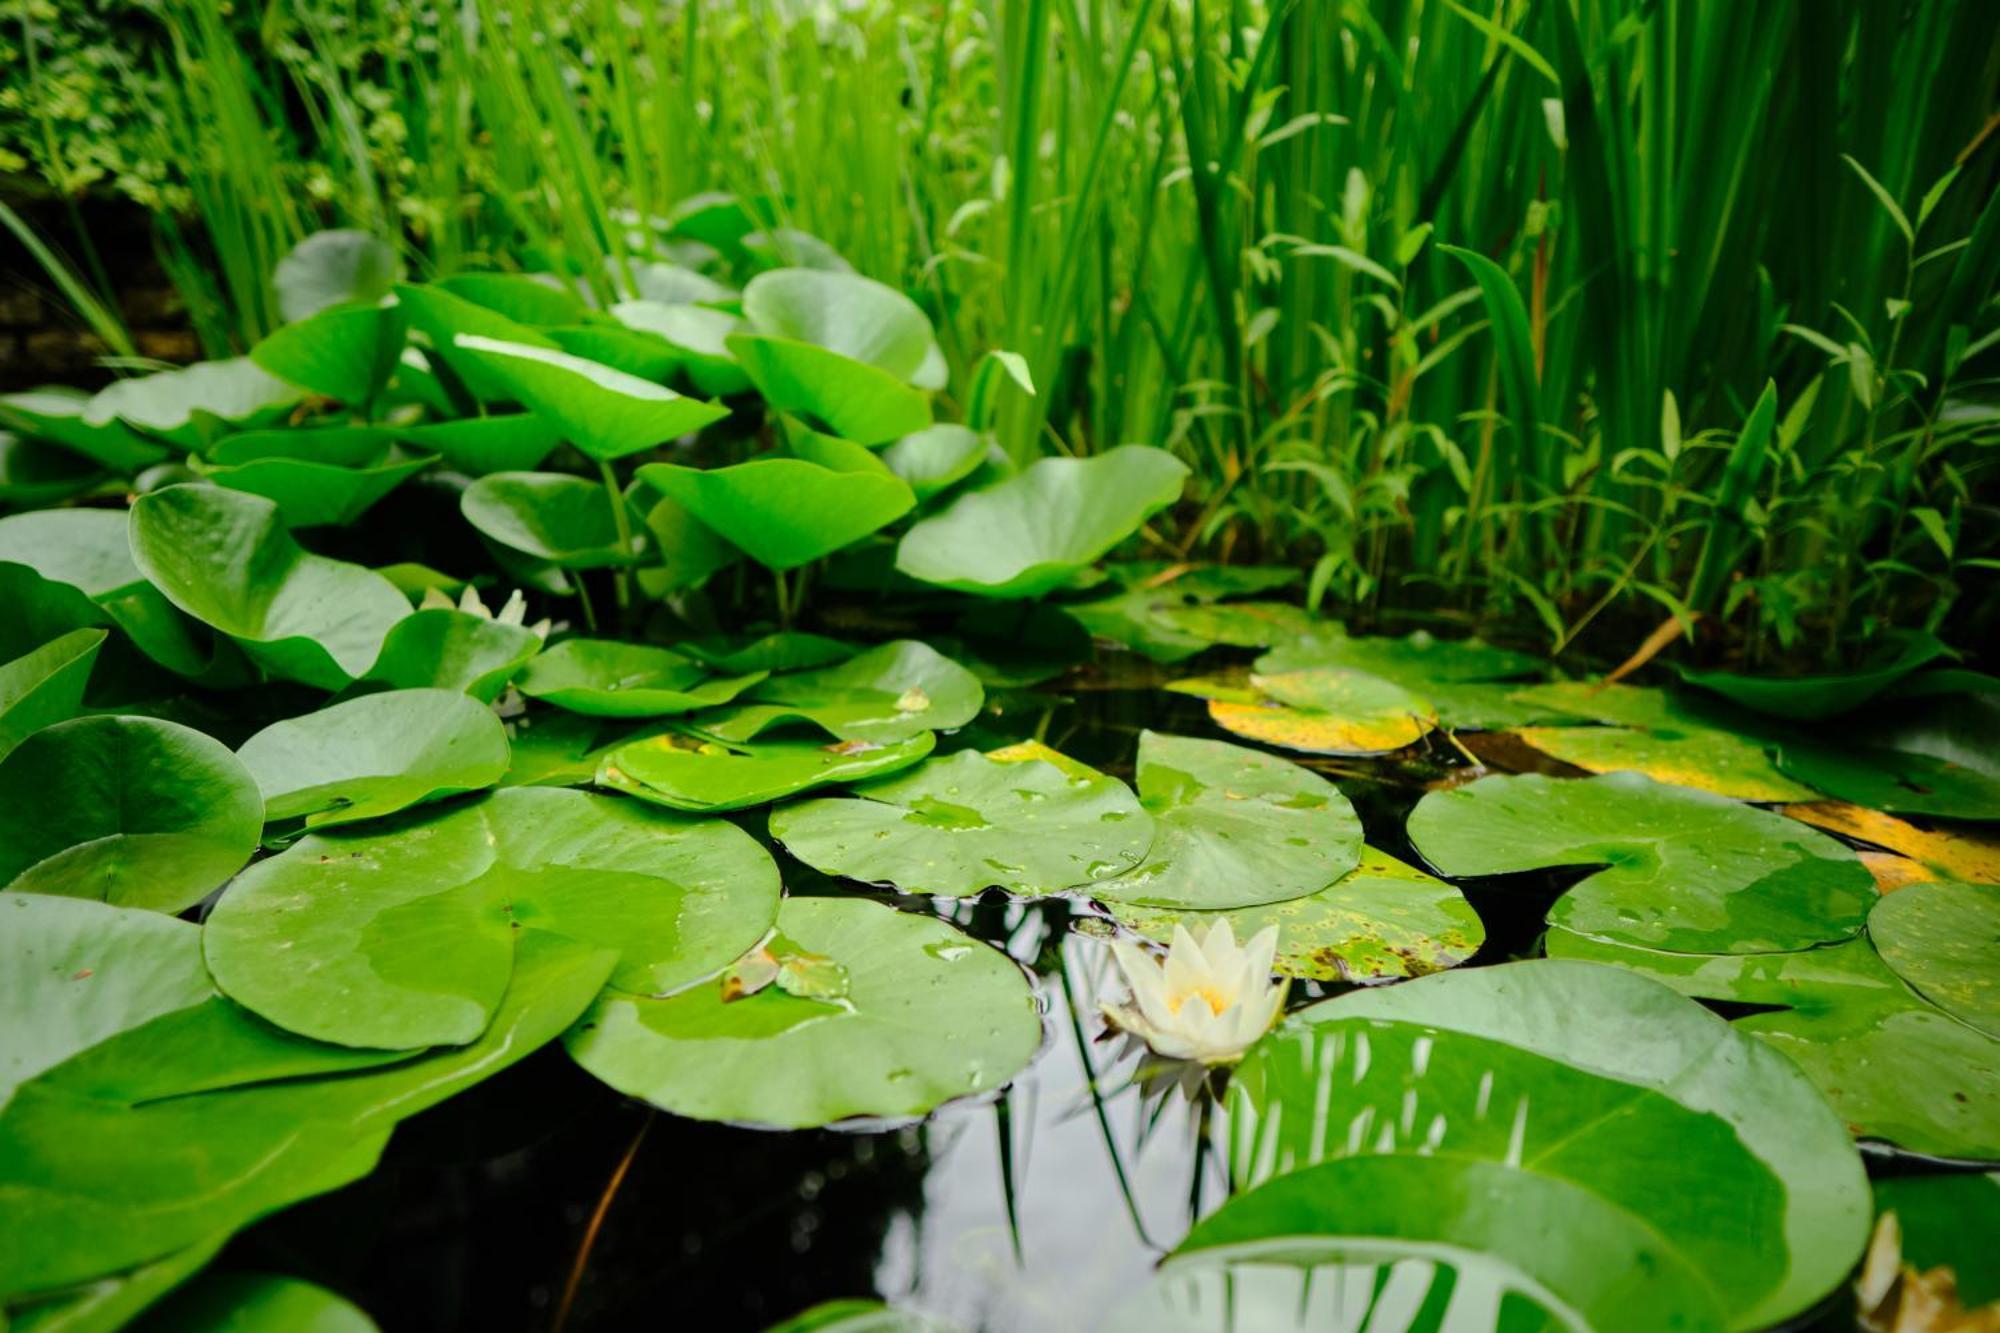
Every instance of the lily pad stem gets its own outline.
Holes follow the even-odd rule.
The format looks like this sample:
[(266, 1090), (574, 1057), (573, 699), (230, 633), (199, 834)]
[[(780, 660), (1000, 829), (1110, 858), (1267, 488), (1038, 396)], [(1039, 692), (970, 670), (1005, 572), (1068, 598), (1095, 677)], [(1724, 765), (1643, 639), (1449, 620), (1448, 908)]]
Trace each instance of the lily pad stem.
[[(604, 487), (613, 512), (614, 522), (621, 550), (629, 558), (636, 557), (637, 553), (629, 515), (614, 470), (608, 460), (599, 459), (598, 464)], [(631, 572), (629, 566), (621, 566), (614, 571), (616, 597), (621, 625), (629, 620), (631, 600)]]

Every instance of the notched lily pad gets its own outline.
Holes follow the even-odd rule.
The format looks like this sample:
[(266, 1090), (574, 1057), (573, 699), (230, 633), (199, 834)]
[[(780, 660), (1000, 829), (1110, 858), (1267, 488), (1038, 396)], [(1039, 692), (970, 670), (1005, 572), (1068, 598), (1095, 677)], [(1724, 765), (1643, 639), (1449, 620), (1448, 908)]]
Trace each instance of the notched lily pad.
[(898, 640), (866, 651), (832, 665), (774, 676), (750, 687), (737, 705), (701, 715), (693, 724), (708, 736), (731, 743), (747, 742), (772, 729), (796, 722), (810, 725), (838, 739), (883, 744), (904, 741), (922, 731), (949, 731), (977, 718), (985, 696), (978, 677), (918, 640)]
[(678, 810), (700, 812), (743, 809), (836, 783), (856, 782), (896, 772), (922, 760), (935, 746), (935, 733), (925, 730), (897, 742), (837, 741), (830, 743), (788, 740), (730, 744), (678, 730), (621, 745), (597, 765), (596, 784)]
[(757, 671), (735, 676), (712, 675), (708, 665), (669, 649), (616, 641), (578, 638), (564, 641), (533, 658), (517, 683), (522, 693), (574, 712), (605, 717), (648, 717), (687, 713), (724, 704), (767, 677), (768, 672)]

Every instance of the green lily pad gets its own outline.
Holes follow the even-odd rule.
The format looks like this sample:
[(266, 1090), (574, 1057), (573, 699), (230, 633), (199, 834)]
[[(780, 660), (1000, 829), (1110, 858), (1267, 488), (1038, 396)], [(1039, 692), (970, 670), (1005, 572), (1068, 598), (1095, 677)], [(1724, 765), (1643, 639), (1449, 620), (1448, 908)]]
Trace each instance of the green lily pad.
[(1137, 906), (1118, 901), (1106, 901), (1115, 920), (1166, 945), (1179, 925), (1201, 938), (1217, 920), (1227, 920), (1236, 938), (1250, 940), (1268, 926), (1280, 929), (1274, 971), (1279, 975), (1321, 982), (1362, 982), (1418, 976), (1455, 967), (1469, 959), (1486, 939), (1483, 923), (1458, 889), (1372, 847), (1362, 846), (1357, 868), (1314, 894), (1249, 907), (1211, 911)]
[(377, 1333), (377, 1325), (357, 1306), (328, 1289), (300, 1279), (255, 1273), (208, 1274), (173, 1296), (149, 1315), (147, 1327), (157, 1333), (348, 1333)]
[(1871, 912), (1868, 925), (1870, 938), (1884, 961), (1912, 989), (1953, 1017), (2000, 1039), (2000, 887), (1938, 881), (1914, 884), (1883, 896)]
[(0, 885), (10, 890), (76, 897), (176, 913), (196, 903), (242, 867), (255, 850), (263, 821), (262, 802), (252, 777), (223, 744), (180, 724), (140, 717), (90, 716), (59, 723), (29, 735), (0, 761)]
[(1078, 888), (1095, 892), (1095, 884), (1138, 866), (1153, 839), (1154, 822), (1124, 783), (1069, 760), (1060, 766), (1035, 751), (997, 758), (969, 750), (930, 760), (914, 771), (862, 785), (848, 798), (817, 799), (775, 809), (770, 818), (770, 833), (794, 856), (825, 873), (914, 893), (964, 898), (996, 886), (1016, 894), (1040, 895)]
[(1350, 755), (1386, 753), (1406, 747), (1427, 735), (1437, 723), (1433, 707), (1428, 700), (1391, 682), (1362, 672), (1335, 668), (1312, 668), (1271, 676), (1251, 675), (1246, 687), (1226, 678), (1206, 677), (1176, 680), (1166, 688), (1207, 699), (1210, 718), (1220, 727), (1246, 739), (1309, 753)]
[(402, 267), (393, 248), (384, 241), (355, 229), (329, 229), (313, 233), (298, 243), (276, 266), (271, 276), (282, 316), (287, 322), (304, 320), (330, 307), (357, 302), (373, 305), (390, 293)]
[(716, 986), (701, 986), (660, 1000), (608, 990), (565, 1039), (579, 1065), (618, 1091), (691, 1118), (805, 1129), (858, 1117), (920, 1116), (947, 1101), (994, 1090), (1023, 1070), (1041, 1042), (1042, 1028), (1032, 989), (1020, 968), (1004, 955), (938, 920), (855, 898), (790, 898), (780, 906), (772, 951), (822, 960), (839, 980), (821, 996), (795, 995), (775, 984), (731, 1000)]
[(1422, 630), (1400, 637), (1346, 637), (1337, 626), (1321, 625), (1296, 641), (1279, 645), (1256, 660), (1255, 669), (1262, 674), (1273, 674), (1326, 666), (1362, 671), (1401, 683), (1419, 692), (1438, 682), (1471, 682), (1500, 680), (1537, 673), (1545, 664), (1538, 658), (1489, 645), (1476, 638), (1460, 640), (1439, 639)]
[(117, 421), (135, 429), (165, 439), (182, 448), (194, 449), (231, 427), (247, 429), (269, 424), (293, 409), (302, 397), (301, 390), (271, 375), (245, 356), (223, 360), (200, 362), (190, 366), (117, 381), (95, 394), (84, 411), (84, 421), (91, 426)]
[(522, 693), (574, 712), (605, 717), (649, 717), (685, 713), (724, 704), (768, 675), (763, 670), (735, 676), (714, 676), (707, 665), (668, 649), (616, 641), (578, 638), (568, 640), (544, 651), (531, 662), (517, 683)]
[(626, 494), (628, 504), (643, 513), (643, 524), (661, 563), (641, 569), (638, 576), (649, 595), (663, 597), (677, 590), (696, 587), (718, 571), (742, 559), (743, 553), (709, 528), (678, 501), (661, 496), (641, 479), (635, 479)]
[(723, 811), (752, 807), (832, 784), (862, 781), (905, 769), (925, 758), (935, 746), (935, 733), (925, 730), (898, 742), (839, 741), (828, 744), (790, 740), (727, 744), (703, 736), (672, 732), (624, 744), (599, 762), (596, 784), (678, 810), (697, 812)]
[(881, 451), (881, 462), (909, 485), (920, 504), (931, 499), (970, 477), (985, 459), (993, 446), (990, 437), (953, 423), (938, 423), (896, 440)]
[(370, 570), (306, 552), (286, 533), (278, 506), (269, 500), (213, 486), (175, 485), (140, 497), (131, 510), (131, 551), (138, 568), (177, 608), (233, 638), (251, 659), (273, 675), (332, 690), (350, 683), (374, 662), (390, 629), (411, 611), (408, 603), (392, 584)]
[(658, 336), (674, 347), (680, 355), (680, 371), (697, 390), (714, 398), (739, 395), (751, 387), (751, 381), (730, 351), (726, 339), (749, 328), (741, 318), (726, 312), (692, 304), (637, 300), (617, 303), (610, 313), (626, 326)]
[(543, 333), (500, 312), (458, 295), (440, 284), (396, 284), (397, 308), (403, 312), (412, 330), (421, 335), (425, 350), (442, 381), (462, 383), (464, 390), (483, 403), (515, 401), (512, 388), (488, 367), (483, 358), (457, 348), (456, 338), (464, 334), (559, 351), (555, 342)]
[(1154, 821), (1154, 838), (1143, 862), (1132, 870), (1092, 885), (1093, 896), (1142, 906), (1207, 910), (1248, 907), (1311, 895), (1331, 885), (1359, 864), (1362, 827), (1346, 797), (1327, 780), (1284, 759), (1221, 742), (1173, 736), (1144, 730), (1139, 739), (1136, 779), (1140, 798)]
[(1813, 801), (1820, 793), (1787, 777), (1758, 739), (1716, 729), (1656, 730), (1611, 726), (1544, 726), (1516, 728), (1513, 735), (1542, 753), (1592, 773), (1637, 772), (1660, 782), (1696, 789), (1739, 800), (1761, 802)]
[(586, 318), (587, 308), (574, 290), (565, 287), (560, 279), (548, 274), (482, 273), (458, 273), (435, 284), (453, 295), (499, 313), (519, 323), (534, 327), (578, 324)]
[(751, 279), (742, 293), (743, 311), (756, 332), (815, 345), (881, 369), (902, 380), (933, 390), (944, 387), (936, 372), (943, 362), (929, 321), (917, 304), (900, 291), (856, 274), (793, 268), (762, 272)]
[(659, 995), (713, 975), (758, 942), (770, 927), (780, 890), (777, 867), (753, 839), (725, 821), (679, 819), (627, 801), (561, 789), (521, 787), (377, 833), (314, 834), (239, 877), (211, 912), (205, 927), (205, 956), (216, 983), (229, 997), (285, 1030), (340, 1045), (393, 1048), (460, 1044), (476, 1040), (497, 1014), (522, 937), (546, 932), (620, 954), (613, 976), (621, 989)]
[(506, 547), (566, 569), (586, 569), (630, 564), (636, 558), (622, 543), (611, 499), (600, 484), (562, 473), (502, 472), (481, 477), (466, 488), (460, 499), (461, 512), (477, 531)]
[(1069, 604), (1064, 608), (1095, 636), (1165, 664), (1181, 661), (1211, 646), (1211, 641), (1180, 626), (1172, 617), (1176, 610), (1213, 603), (1226, 597), (1264, 591), (1298, 582), (1297, 570), (1184, 564), (1112, 563), (1106, 569), (1124, 590), (1092, 601)]
[(86, 628), (70, 632), (0, 666), (0, 759), (4, 759), (23, 739), (42, 728), (73, 718), (82, 708), (84, 691), (98, 653), (107, 635), (104, 629)]
[[(98, 487), (108, 480), (108, 474), (93, 460), (52, 444), (0, 430), (0, 506), (38, 507), (56, 504)], [(4, 409), (0, 409), (0, 420), (4, 420)]]
[[(740, 300), (740, 291), (685, 264), (656, 260), (640, 262), (633, 261), (624, 266), (630, 278), (630, 290), (645, 304), (673, 306), (704, 302), (727, 302)], [(613, 271), (613, 280), (616, 284), (621, 276), (614, 261), (606, 266)]]
[(87, 416), (93, 396), (67, 387), (47, 387), (0, 396), (0, 422), (6, 422), (33, 439), (47, 441), (96, 462), (116, 473), (131, 473), (167, 458), (169, 450), (163, 443), (141, 436), (118, 420), (92, 420)]
[(471, 334), (459, 334), (454, 342), (460, 353), (473, 356), (512, 399), (523, 403), (558, 429), (562, 437), (598, 460), (611, 460), (654, 447), (694, 431), (727, 415), (727, 410), (705, 401), (681, 395), (656, 383), (568, 353)]
[(1924, 1271), (1941, 1265), (1954, 1271), (1960, 1301), (1969, 1309), (2000, 1299), (2000, 1270), (1990, 1260), (1996, 1241), (2000, 1241), (2000, 1173), (1898, 1176), (1875, 1180), (1873, 1187), (1878, 1215), (1895, 1212), (1900, 1229), (1902, 1261)]
[(725, 346), (770, 408), (804, 417), (824, 425), (831, 433), (864, 445), (883, 444), (924, 429), (932, 420), (926, 393), (888, 371), (807, 342), (753, 333), (733, 333), (726, 338)]
[(1572, 780), (1530, 775), (1490, 777), (1424, 796), (1410, 816), (1407, 829), (1413, 845), (1437, 872), (1452, 876), (1496, 875), (1565, 866), (1604, 866), (1568, 890), (1549, 911), (1548, 923), (1606, 940), (1687, 953), (1755, 953), (1832, 943), (1858, 934), (1877, 895), (1869, 871), (1847, 846), (1774, 813), (1631, 774)]
[(681, 505), (700, 522), (768, 568), (786, 571), (858, 542), (912, 509), (916, 500), (908, 485), (895, 476), (864, 471), (840, 471), (804, 459), (767, 457), (725, 467), (704, 470), (669, 464), (647, 464), (637, 471), (641, 481)]
[(236, 752), (262, 791), (267, 824), (302, 819), (309, 829), (379, 818), (413, 805), (494, 785), (509, 766), (509, 746), (504, 726), (490, 708), (460, 692), (437, 689), (407, 689), (368, 694), (268, 726), (250, 737)]
[(411, 455), (392, 444), (386, 433), (366, 428), (337, 427), (312, 430), (249, 432), (230, 437), (211, 451), (210, 461), (192, 460), (195, 473), (216, 484), (273, 500), (289, 527), (351, 525), (395, 488), (436, 461), (434, 456)]
[(1129, 444), (1085, 459), (1049, 458), (994, 486), (962, 494), (940, 513), (920, 521), (901, 539), (896, 568), (919, 581), (985, 596), (1014, 598), (1038, 596), (1057, 588), (1136, 531), (1148, 517), (1178, 500), (1189, 473), (1186, 466), (1163, 450)]
[(718, 672), (740, 674), (758, 671), (773, 672), (805, 671), (844, 661), (855, 656), (859, 650), (855, 645), (831, 637), (798, 631), (779, 631), (750, 640), (721, 638), (691, 641), (677, 645), (677, 651), (702, 661)]
[(731, 743), (747, 742), (773, 728), (796, 722), (808, 723), (841, 740), (885, 744), (905, 740), (922, 731), (948, 731), (962, 726), (978, 717), (985, 695), (977, 676), (919, 641), (898, 639), (832, 665), (775, 676), (752, 686), (737, 705), (702, 715), (694, 724), (706, 735)]
[[(109, 510), (71, 509), (23, 513), (0, 519), (0, 578), (11, 585), (0, 603), (9, 606), (10, 616), (0, 618), (0, 652), (10, 648), (16, 656), (75, 628), (117, 626), (147, 657), (183, 675), (197, 676), (211, 668), (216, 654), (210, 635), (183, 616), (144, 576), (133, 558), (127, 513)], [(11, 578), (3, 567), (16, 566)]]
[(2000, 1161), (2000, 1041), (1944, 1013), (1905, 986), (1865, 938), (1799, 951), (1733, 955), (1668, 953), (1595, 940), (1554, 928), (1545, 939), (1551, 957), (1590, 959), (1642, 973), (1691, 996), (1780, 1008), (1737, 1019), (1733, 1025), (1784, 1052), (1816, 1084), (1853, 1134), (1935, 1157)]
[(542, 646), (535, 631), (454, 609), (432, 607), (415, 611), (392, 626), (375, 661), (361, 680), (362, 686), (395, 689), (443, 689), (459, 691), (490, 705)]
[(500, 472), (526, 472), (538, 469), (561, 441), (557, 428), (532, 412), (527, 412), (391, 427), (396, 439), (421, 451), (442, 456), (449, 467), (477, 478)]
[(260, 368), (288, 384), (354, 407), (373, 408), (397, 368), (406, 337), (405, 317), (397, 306), (344, 305), (325, 309), (273, 332), (251, 349), (250, 358)]
[(2000, 773), (1951, 757), (1885, 745), (1800, 738), (1778, 746), (1777, 764), (1786, 774), (1841, 800), (1884, 812), (1986, 821), (2000, 820)]
[[(1430, 1285), (1429, 1267), (1468, 1265), (1459, 1280), (1468, 1321), (1505, 1311), (1497, 1285), (1568, 1326), (1760, 1328), (1805, 1312), (1846, 1278), (1866, 1242), (1870, 1205), (1861, 1161), (1815, 1088), (1786, 1060), (1667, 988), (1611, 968), (1543, 959), (1443, 974), (1345, 996), (1303, 1009), (1251, 1050), (1231, 1081), (1231, 1170), (1240, 1185), (1257, 1185), (1196, 1226), (1178, 1253), (1289, 1235), (1345, 1238), (1373, 1263), (1418, 1260), (1417, 1292)], [(1671, 1160), (1673, 1188), (1661, 1188), (1661, 1161)], [(1652, 1322), (1656, 1299), (1671, 1318)]]
[(563, 352), (649, 382), (664, 384), (680, 366), (681, 354), (671, 343), (656, 334), (616, 324), (592, 323), (566, 327), (555, 327), (545, 330)]
[(1949, 647), (1928, 632), (1894, 635), (1885, 641), (1874, 665), (1858, 671), (1790, 678), (1726, 671), (1679, 668), (1682, 679), (1757, 712), (1794, 720), (1820, 720), (1850, 712), (1936, 659), (1951, 655)]
[(1259, 649), (1310, 633), (1320, 622), (1303, 608), (1280, 601), (1239, 601), (1160, 607), (1156, 618), (1172, 630), (1207, 643)]

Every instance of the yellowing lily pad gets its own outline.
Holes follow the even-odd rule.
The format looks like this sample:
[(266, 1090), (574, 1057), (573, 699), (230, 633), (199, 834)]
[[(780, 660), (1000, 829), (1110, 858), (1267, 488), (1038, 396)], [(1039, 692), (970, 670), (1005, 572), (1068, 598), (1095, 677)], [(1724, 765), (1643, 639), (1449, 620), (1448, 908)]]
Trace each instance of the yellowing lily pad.
[(1966, 826), (1943, 826), (1927, 830), (1891, 814), (1840, 801), (1822, 800), (1782, 807), (1780, 813), (1822, 829), (1852, 837), (1898, 853), (1938, 872), (1942, 877), (1977, 883), (2000, 883), (2000, 838)]
[(1812, 801), (1819, 793), (1785, 776), (1761, 744), (1754, 739), (1719, 730), (1661, 731), (1611, 726), (1519, 727), (1513, 734), (1542, 753), (1592, 773), (1637, 772), (1661, 782), (1709, 792), (1734, 799), (1757, 802)]
[(1268, 676), (1252, 675), (1246, 686), (1213, 677), (1176, 681), (1167, 688), (1208, 699), (1210, 719), (1226, 730), (1252, 741), (1310, 753), (1352, 755), (1387, 753), (1413, 744), (1436, 726), (1435, 712), (1429, 701), (1386, 680), (1362, 672), (1333, 668), (1313, 668)]

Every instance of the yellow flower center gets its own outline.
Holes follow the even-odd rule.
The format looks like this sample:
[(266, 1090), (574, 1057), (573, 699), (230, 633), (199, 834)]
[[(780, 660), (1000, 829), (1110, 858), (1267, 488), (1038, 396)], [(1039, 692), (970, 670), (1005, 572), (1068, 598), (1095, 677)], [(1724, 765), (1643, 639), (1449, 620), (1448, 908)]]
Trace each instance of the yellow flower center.
[(1169, 996), (1169, 1006), (1172, 1013), (1178, 1014), (1188, 999), (1198, 996), (1204, 1000), (1212, 1015), (1220, 1015), (1232, 1001), (1213, 984), (1203, 984), (1181, 993)]

